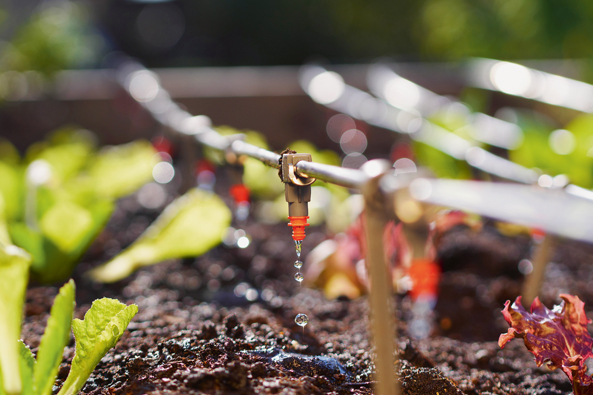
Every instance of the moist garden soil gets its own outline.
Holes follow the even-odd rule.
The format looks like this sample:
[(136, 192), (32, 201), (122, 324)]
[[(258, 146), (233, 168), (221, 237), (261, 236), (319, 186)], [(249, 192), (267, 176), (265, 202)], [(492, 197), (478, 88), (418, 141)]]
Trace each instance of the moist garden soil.
[[(93, 300), (102, 297), (116, 298), (127, 304), (137, 303), (139, 311), (118, 344), (102, 360), (81, 392), (88, 394), (371, 394), (373, 390), (372, 346), (369, 339), (367, 298), (326, 300), (320, 291), (300, 287), (293, 278), (295, 254), (290, 232), (286, 225), (268, 225), (250, 221), (241, 226), (253, 240), (245, 250), (222, 245), (199, 258), (170, 261), (140, 270), (125, 280), (109, 285), (96, 284), (85, 278), (84, 271), (107, 260), (132, 242), (159, 213), (142, 208), (133, 196), (122, 200), (109, 224), (84, 257), (74, 276), (77, 286), (77, 317), (81, 319)], [(520, 292), (523, 276), (518, 269), (518, 262), (529, 256), (532, 245), (527, 235), (504, 237), (489, 223), (479, 232), (463, 227), (453, 228), (442, 237), (438, 250), (444, 270), (435, 312), (435, 329), (429, 339), (413, 340), (406, 334), (411, 302), (404, 296), (394, 297), (397, 308), (399, 359), (393, 371), (398, 372), (403, 394), (565, 394), (571, 392), (571, 385), (563, 373), (536, 367), (532, 356), (518, 339), (501, 350), (497, 344), (498, 336), (509, 328), (500, 313), (506, 300), (513, 300)], [(562, 239), (548, 269), (541, 299), (549, 307), (558, 301), (558, 293), (574, 293), (585, 301), (589, 317), (593, 316), (593, 247)], [(36, 353), (58, 287), (33, 285), (28, 289), (23, 338)], [(69, 371), (74, 349), (73, 339), (66, 349), (54, 391), (58, 390)], [(303, 255), (326, 237), (322, 228), (311, 228), (303, 245)], [(294, 323), (296, 313), (307, 313), (310, 323), (303, 329)]]

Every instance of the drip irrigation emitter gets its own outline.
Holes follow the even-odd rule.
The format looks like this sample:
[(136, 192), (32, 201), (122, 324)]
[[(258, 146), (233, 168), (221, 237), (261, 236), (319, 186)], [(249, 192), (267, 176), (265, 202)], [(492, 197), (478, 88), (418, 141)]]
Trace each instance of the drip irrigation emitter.
[[(440, 275), (440, 265), (436, 262), (435, 251), (431, 250), (431, 236), (430, 225), (432, 212), (423, 204), (419, 202), (412, 197), (408, 188), (402, 188), (394, 192), (394, 211), (397, 218), (402, 224), (402, 232), (410, 247), (411, 263), (406, 273), (411, 282), (411, 288), (407, 290), (412, 300), (411, 319), (408, 328), (409, 335), (416, 339), (423, 339), (430, 335), (434, 319), (433, 311), (436, 305)], [(414, 174), (403, 174), (397, 177), (404, 183), (409, 184), (418, 175)]]
[(301, 175), (297, 175), (296, 168), (297, 163), (301, 161), (312, 162), (311, 154), (303, 153), (298, 153), (288, 150), (288, 153), (283, 153), (280, 160), (280, 167), (279, 174), (282, 180), (285, 184), (285, 198), (288, 205), (288, 217), (289, 221), (288, 226), (292, 226), (292, 237), (296, 244), (300, 245), (306, 236), (305, 227), (309, 226), (308, 222), (308, 204), (311, 200), (311, 185), (317, 180), (312, 177), (305, 177)]

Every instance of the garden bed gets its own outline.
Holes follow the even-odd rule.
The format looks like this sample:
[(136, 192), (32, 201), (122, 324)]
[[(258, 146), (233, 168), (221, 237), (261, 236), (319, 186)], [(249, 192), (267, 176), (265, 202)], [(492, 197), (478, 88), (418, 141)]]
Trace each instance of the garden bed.
[[(320, 291), (301, 288), (293, 278), (294, 246), (286, 224), (271, 225), (249, 222), (243, 227), (253, 240), (245, 250), (220, 246), (199, 258), (171, 261), (143, 269), (124, 280), (111, 285), (102, 285), (91, 282), (84, 277), (84, 271), (107, 260), (134, 240), (159, 213), (138, 205), (134, 196), (121, 200), (107, 228), (88, 251), (75, 274), (77, 286), (77, 317), (81, 318), (94, 299), (105, 296), (139, 305), (139, 311), (118, 344), (100, 362), (82, 392), (98, 394), (277, 393), (293, 394), (330, 393), (372, 394), (372, 363), (366, 298), (326, 300)], [(404, 394), (564, 394), (571, 391), (571, 384), (562, 372), (536, 367), (532, 356), (520, 341), (511, 342), (503, 351), (497, 345), (498, 335), (505, 332), (508, 326), (500, 313), (506, 300), (515, 298), (519, 294), (523, 278), (517, 268), (518, 262), (530, 254), (530, 242), (527, 236), (504, 237), (488, 224), (479, 233), (457, 226), (444, 235), (439, 250), (444, 269), (436, 311), (435, 332), (427, 340), (410, 340), (406, 333), (406, 322), (409, 300), (397, 296), (398, 339), (400, 359), (397, 365)], [(548, 270), (542, 300), (550, 308), (561, 292), (577, 294), (589, 309), (593, 304), (593, 270), (589, 264), (593, 248), (585, 244), (562, 241)], [(22, 339), (36, 352), (57, 287), (29, 286)], [(322, 228), (312, 228), (303, 245), (304, 256), (325, 237)], [(67, 348), (58, 376), (56, 391), (67, 375), (74, 348), (73, 339)], [(294, 323), (294, 316), (301, 311), (309, 315), (309, 324), (303, 329)]]

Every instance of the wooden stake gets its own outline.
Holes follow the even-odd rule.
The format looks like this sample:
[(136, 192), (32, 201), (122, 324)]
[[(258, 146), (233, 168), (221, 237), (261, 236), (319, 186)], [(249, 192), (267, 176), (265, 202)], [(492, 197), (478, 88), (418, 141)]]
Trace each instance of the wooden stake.
[[(380, 176), (376, 167), (370, 170), (368, 174), (375, 177), (368, 181), (364, 188), (365, 204), (365, 233), (367, 246), (366, 259), (371, 285), (369, 303), (370, 301), (370, 323), (373, 343), (376, 355), (374, 360), (376, 373), (375, 395), (399, 395), (399, 390), (394, 369), (396, 346), (394, 340), (396, 332), (394, 311), (392, 307), (393, 294), (390, 287), (388, 268), (385, 261), (383, 242), (383, 234), (387, 220), (388, 214), (384, 203), (385, 199), (378, 187)], [(381, 176), (386, 169), (381, 169)], [(369, 161), (367, 165), (374, 165)]]
[(543, 239), (537, 247), (536, 247), (531, 261), (533, 269), (532, 271), (525, 280), (522, 292), (522, 302), (525, 307), (529, 308), (535, 298), (539, 295), (544, 279), (547, 264), (552, 256), (556, 242), (556, 237), (546, 233)]

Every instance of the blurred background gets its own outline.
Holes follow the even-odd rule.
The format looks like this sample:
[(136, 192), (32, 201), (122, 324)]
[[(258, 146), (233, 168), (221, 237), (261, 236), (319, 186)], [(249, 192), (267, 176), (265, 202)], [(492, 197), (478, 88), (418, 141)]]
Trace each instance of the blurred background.
[[(469, 57), (485, 57), (507, 60), (556, 60), (538, 64), (541, 68), (587, 81), (593, 81), (589, 59), (593, 54), (593, 3), (585, 0), (554, 1), (550, 0), (423, 0), (419, 1), (341, 0), (258, 0), (247, 2), (224, 0), (141, 0), (51, 1), (15, 0), (0, 2), (0, 99), (3, 103), (0, 112), (0, 136), (9, 137), (21, 150), (50, 131), (65, 124), (74, 124), (96, 131), (102, 143), (119, 143), (150, 134), (150, 121), (130, 108), (130, 103), (105, 74), (96, 72), (61, 73), (61, 70), (98, 70), (109, 66), (114, 52), (121, 52), (136, 58), (147, 67), (166, 70), (159, 73), (165, 88), (193, 114), (208, 114), (215, 123), (261, 131), (269, 137), (272, 147), (279, 149), (296, 136), (312, 139), (322, 147), (331, 147), (331, 141), (324, 133), (326, 118), (302, 92), (296, 80), (299, 65), (311, 61), (320, 61), (329, 64), (367, 64), (383, 56), (408, 65), (403, 71), (405, 76), (439, 93), (459, 96), (478, 110), (493, 113), (497, 108), (508, 104), (508, 97), (501, 103), (480, 91), (465, 88), (455, 68), (458, 63)], [(349, 83), (364, 88), (364, 67), (342, 69)], [(248, 66), (269, 67), (262, 69), (213, 69), (222, 66)], [(533, 104), (510, 101), (513, 106), (529, 106)], [(426, 67), (426, 62), (437, 62), (438, 67)], [(375, 142), (382, 145), (381, 131)], [(561, 115), (563, 122), (571, 116)]]

